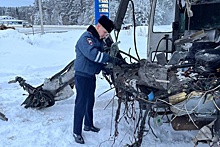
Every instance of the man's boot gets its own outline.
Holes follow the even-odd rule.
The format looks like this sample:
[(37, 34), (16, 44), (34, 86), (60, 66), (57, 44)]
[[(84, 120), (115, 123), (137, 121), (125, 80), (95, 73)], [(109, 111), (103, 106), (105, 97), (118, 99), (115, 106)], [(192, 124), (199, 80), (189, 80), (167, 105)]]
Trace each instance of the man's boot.
[(85, 143), (83, 138), (82, 135), (73, 134), (74, 139), (75, 137), (75, 142), (82, 144), (84, 144)]
[(86, 131), (99, 132), (100, 130), (101, 129), (94, 126), (84, 126), (84, 131)]

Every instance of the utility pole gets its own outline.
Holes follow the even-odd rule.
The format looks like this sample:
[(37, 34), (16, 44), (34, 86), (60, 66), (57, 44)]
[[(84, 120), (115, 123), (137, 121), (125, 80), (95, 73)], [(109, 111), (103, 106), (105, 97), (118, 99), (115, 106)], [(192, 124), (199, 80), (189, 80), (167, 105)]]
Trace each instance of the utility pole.
[(44, 34), (44, 28), (43, 23), (43, 19), (42, 6), (41, 0), (38, 0), (39, 6), (39, 10), (41, 23), (41, 34)]

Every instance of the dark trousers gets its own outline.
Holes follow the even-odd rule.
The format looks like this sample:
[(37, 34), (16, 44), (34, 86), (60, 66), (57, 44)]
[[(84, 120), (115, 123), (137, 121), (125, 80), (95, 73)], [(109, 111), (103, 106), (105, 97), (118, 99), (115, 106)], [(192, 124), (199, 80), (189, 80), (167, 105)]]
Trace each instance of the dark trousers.
[(74, 114), (74, 121), (73, 132), (78, 135), (81, 135), (82, 131), (82, 127), (83, 119), (84, 117), (84, 125), (89, 126), (93, 126), (93, 110), (95, 99), (95, 94), (94, 96), (96, 85), (96, 80), (95, 76), (90, 78), (81, 76), (75, 75), (75, 79), (76, 95), (75, 105)]

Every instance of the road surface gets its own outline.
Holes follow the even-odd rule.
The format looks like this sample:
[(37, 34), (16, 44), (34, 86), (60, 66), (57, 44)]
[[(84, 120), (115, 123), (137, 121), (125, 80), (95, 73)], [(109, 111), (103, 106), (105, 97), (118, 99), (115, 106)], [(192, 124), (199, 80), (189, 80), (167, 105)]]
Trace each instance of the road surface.
[[(65, 25), (67, 26), (63, 25), (62, 26), (60, 25), (61, 26), (56, 25), (58, 26), (54, 25), (44, 25), (44, 29), (43, 29), (44, 31), (42, 32), (47, 33), (62, 32), (64, 32), (76, 29), (85, 29), (89, 26), (69, 26)], [(35, 34), (42, 33), (41, 28), (41, 26), (39, 25), (35, 25), (31, 28), (32, 27), (28, 28), (24, 28), (21, 26), (14, 26), (18, 32), (24, 33), (27, 34)]]

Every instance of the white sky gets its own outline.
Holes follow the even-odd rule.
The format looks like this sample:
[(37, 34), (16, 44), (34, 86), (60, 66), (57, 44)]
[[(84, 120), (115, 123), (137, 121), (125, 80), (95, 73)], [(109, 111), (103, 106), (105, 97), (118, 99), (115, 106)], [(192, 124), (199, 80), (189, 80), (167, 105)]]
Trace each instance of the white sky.
[(0, 7), (13, 7), (26, 6), (33, 5), (34, 1), (35, 0), (0, 0)]
[[(67, 147), (80, 146), (74, 140), (72, 136), (73, 113), (75, 94), (68, 99), (56, 102), (54, 106), (42, 110), (26, 109), (20, 105), (27, 96), (21, 94), (28, 94), (17, 83), (13, 84), (8, 84), (8, 82), (18, 76), (23, 77), (27, 82), (33, 86), (37, 86), (42, 84), (45, 78), (51, 77), (61, 70), (71, 61), (75, 58), (75, 54), (74, 47), (77, 40), (84, 30), (74, 30), (64, 33), (53, 33), (41, 35), (40, 34), (30, 35), (25, 35), (18, 32), (19, 28), (15, 30), (8, 30), (0, 31), (0, 91), (0, 112), (4, 113), (9, 120), (7, 122), (0, 120), (0, 146), (3, 147), (51, 147)], [(99, 97), (98, 96), (110, 88), (108, 83), (103, 78), (101, 74), (97, 76), (96, 102), (94, 109), (94, 125), (101, 128), (100, 133), (86, 132), (82, 133), (86, 144), (81, 147), (118, 147), (123, 146), (127, 143), (130, 144), (132, 139), (135, 122), (130, 120), (129, 125), (122, 116), (118, 129), (119, 135), (113, 145), (114, 123), (114, 118), (117, 105), (117, 97), (109, 106), (108, 104), (114, 96), (113, 90)], [(160, 127), (152, 122), (151, 126), (158, 138), (155, 138), (151, 131), (144, 137), (142, 147), (186, 147), (194, 145), (191, 140), (196, 133), (193, 131), (174, 131), (170, 125), (164, 124)], [(120, 48), (127, 52), (131, 47), (134, 50), (132, 30), (122, 30), (119, 36), (120, 44)], [(145, 57), (146, 42), (147, 38), (143, 33), (144, 28), (141, 31), (137, 29), (138, 48), (141, 57)], [(150, 128), (146, 125), (147, 130)], [(107, 105), (108, 107), (104, 109)]]

